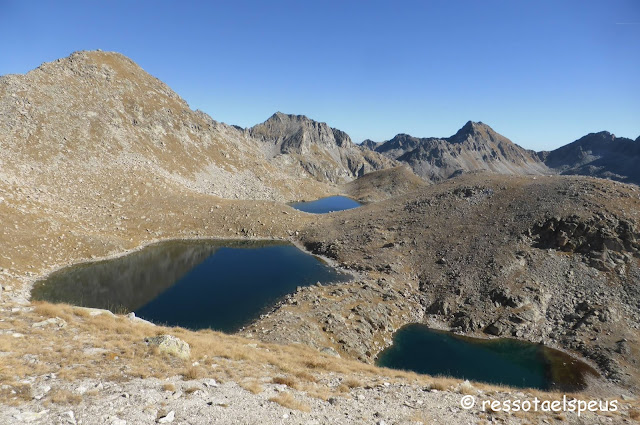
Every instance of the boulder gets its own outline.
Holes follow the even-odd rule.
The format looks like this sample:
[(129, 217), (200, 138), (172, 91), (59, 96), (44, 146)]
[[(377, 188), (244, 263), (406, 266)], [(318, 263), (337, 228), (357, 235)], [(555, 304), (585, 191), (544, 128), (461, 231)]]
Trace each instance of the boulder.
[(145, 338), (145, 342), (150, 346), (157, 346), (159, 351), (187, 360), (190, 356), (190, 348), (189, 344), (176, 337), (169, 335), (162, 335), (158, 336)]

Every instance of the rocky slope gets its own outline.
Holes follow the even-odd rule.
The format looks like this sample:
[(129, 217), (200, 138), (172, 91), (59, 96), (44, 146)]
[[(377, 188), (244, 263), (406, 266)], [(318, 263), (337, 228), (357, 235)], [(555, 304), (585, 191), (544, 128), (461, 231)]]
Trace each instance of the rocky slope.
[(266, 121), (249, 129), (249, 134), (263, 143), (267, 158), (274, 160), (279, 164), (287, 164), (293, 161), (300, 165), (308, 174), (320, 180), (335, 183), (344, 183), (372, 171), (390, 167), (395, 165), (394, 161), (353, 143), (348, 135), (342, 131), (330, 127), (325, 123), (316, 122), (302, 115), (288, 115), (277, 112)]
[(107, 170), (114, 181), (125, 180), (127, 175), (147, 176), (151, 185), (160, 186), (170, 182), (198, 192), (229, 198), (252, 199), (298, 199), (314, 192), (327, 192), (322, 184), (290, 185), (292, 173), (298, 177), (296, 171), (277, 167), (267, 161), (259, 145), (241, 130), (215, 121), (202, 112), (192, 111), (184, 101), (163, 83), (150, 75), (129, 59), (117, 53), (94, 51), (77, 52), (66, 58), (45, 64), (25, 75), (11, 75), (0, 78), (0, 115), (2, 122), (0, 129), (0, 181), (5, 185), (20, 184), (32, 190), (40, 190), (40, 196), (51, 196), (69, 203), (87, 202), (82, 193), (74, 194), (68, 189), (94, 185), (92, 175), (96, 169)]
[(308, 249), (331, 258), (350, 269), (362, 273), (361, 280), (343, 288), (303, 288), (282, 309), (258, 322), (253, 329), (266, 329), (262, 337), (269, 341), (304, 342), (319, 347), (331, 346), (343, 355), (369, 361), (389, 343), (393, 331), (405, 323), (419, 321), (472, 335), (495, 335), (521, 338), (568, 350), (590, 360), (608, 380), (636, 390), (640, 381), (638, 355), (640, 348), (640, 293), (635, 283), (640, 279), (640, 229), (636, 217), (640, 207), (640, 194), (635, 186), (586, 178), (467, 175), (384, 201), (332, 215), (303, 230), (299, 236)]
[(534, 152), (523, 149), (495, 131), (486, 124), (468, 121), (455, 135), (448, 138), (418, 138), (405, 134), (399, 134), (392, 139), (379, 144), (370, 141), (365, 146), (396, 160), (409, 164), (416, 174), (428, 180), (435, 181), (440, 181), (466, 172), (483, 170), (499, 174), (518, 175), (534, 175), (549, 174), (550, 170), (546, 167)]
[[(591, 361), (603, 375), (581, 398), (618, 398), (638, 391), (639, 326), (638, 307), (638, 191), (634, 186), (580, 177), (531, 177), (472, 174), (429, 186), (403, 168), (384, 169), (340, 186), (316, 180), (351, 179), (340, 156), (327, 158), (332, 174), (310, 178), (293, 152), (267, 158), (267, 141), (193, 111), (167, 87), (119, 54), (83, 51), (22, 76), (4, 76), (0, 81), (0, 386), (0, 422), (167, 423), (172, 410), (176, 422), (206, 423), (216, 419), (239, 422), (344, 423), (480, 423), (487, 421), (538, 423), (629, 423), (637, 412), (637, 402), (627, 400), (617, 415), (520, 415), (459, 409), (460, 396), (471, 393), (487, 398), (531, 397), (535, 394), (377, 369), (370, 364), (400, 325), (418, 320), (471, 335), (495, 334), (548, 343)], [(356, 274), (352, 282), (302, 288), (238, 336), (149, 325), (135, 318), (64, 306), (31, 303), (28, 296), (36, 280), (63, 266), (120, 255), (161, 240), (198, 238), (269, 239), (289, 240)], [(281, 201), (341, 192), (374, 202), (357, 209), (319, 216), (296, 211)], [(158, 334), (171, 334), (191, 344), (190, 360), (170, 357), (145, 342)], [(471, 145), (482, 129), (470, 129), (448, 144)], [(347, 139), (330, 130), (335, 142), (348, 146)], [(173, 263), (164, 273), (181, 273)]]
[(640, 156), (640, 138), (634, 140), (622, 137), (618, 137), (608, 132), (604, 131), (597, 133), (591, 133), (569, 144), (550, 152), (541, 152), (540, 156), (544, 161), (546, 165), (561, 174), (574, 174), (605, 178), (631, 183), (640, 184), (640, 171), (637, 166)]
[(345, 193), (361, 202), (367, 203), (390, 198), (418, 190), (429, 184), (413, 173), (407, 165), (376, 171), (369, 173), (364, 176), (343, 185), (342, 188)]

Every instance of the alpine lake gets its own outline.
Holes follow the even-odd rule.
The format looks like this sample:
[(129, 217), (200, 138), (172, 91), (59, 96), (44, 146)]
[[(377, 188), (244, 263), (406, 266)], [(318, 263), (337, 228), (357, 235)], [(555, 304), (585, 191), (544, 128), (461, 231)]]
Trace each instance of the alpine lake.
[[(285, 241), (177, 240), (154, 244), (122, 257), (71, 266), (53, 273), (33, 286), (32, 299), (109, 310), (116, 313), (134, 312), (136, 316), (157, 324), (183, 327), (194, 330), (207, 328), (232, 333), (254, 321), (299, 287), (348, 281), (352, 276), (334, 269), (319, 258), (304, 252)], [(432, 329), (423, 324), (414, 323), (404, 326), (394, 334), (393, 344), (379, 354), (376, 362), (378, 366), (437, 376), (446, 376), (508, 386), (560, 391), (580, 391), (586, 387), (586, 377), (599, 375), (593, 368), (563, 352), (545, 346), (512, 339), (478, 339)], [(360, 203), (344, 196), (333, 196), (309, 202), (292, 203), (291, 207), (307, 213), (321, 214), (360, 207)]]
[(209, 328), (226, 332), (235, 332), (258, 318), (299, 287), (345, 281), (351, 279), (351, 275), (337, 271), (318, 258), (302, 251), (289, 243), (276, 241), (183, 241), (159, 243), (122, 257), (96, 262), (81, 264), (63, 269), (36, 283), (32, 291), (32, 299), (109, 310), (118, 313), (134, 312), (136, 316), (157, 324), (195, 329)]
[(329, 197), (323, 198), (314, 201), (293, 203), (289, 205), (298, 210), (309, 213), (320, 214), (328, 213), (351, 209), (361, 206), (360, 203), (350, 198), (342, 196), (333, 196)]
[(423, 324), (414, 323), (402, 327), (394, 334), (393, 344), (379, 354), (376, 364), (380, 366), (436, 376), (444, 376), (515, 387), (571, 392), (586, 389), (588, 376), (598, 376), (597, 371), (585, 363), (561, 351), (543, 345), (507, 338), (484, 339), (467, 337), (448, 332), (431, 329)]

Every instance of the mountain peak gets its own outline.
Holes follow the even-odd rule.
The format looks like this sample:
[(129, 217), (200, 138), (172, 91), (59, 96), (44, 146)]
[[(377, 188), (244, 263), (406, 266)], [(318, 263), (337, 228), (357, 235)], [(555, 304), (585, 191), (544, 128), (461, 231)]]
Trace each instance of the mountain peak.
[(350, 138), (345, 132), (331, 127), (326, 123), (313, 120), (303, 115), (290, 115), (277, 111), (268, 120), (249, 129), (250, 135), (261, 142), (267, 157), (274, 158), (283, 154), (287, 154), (297, 158), (301, 167), (309, 174), (322, 181), (327, 181), (335, 183), (347, 181), (370, 171), (394, 165), (387, 158), (373, 152), (364, 152), (354, 145)]
[(294, 121), (299, 122), (306, 121), (310, 122), (315, 121), (304, 115), (288, 114), (277, 111), (265, 122), (276, 120), (281, 122), (288, 121)]
[(447, 139), (450, 143), (462, 143), (470, 139), (482, 139), (495, 140), (503, 137), (496, 132), (489, 126), (480, 121), (478, 122), (469, 121), (452, 136)]

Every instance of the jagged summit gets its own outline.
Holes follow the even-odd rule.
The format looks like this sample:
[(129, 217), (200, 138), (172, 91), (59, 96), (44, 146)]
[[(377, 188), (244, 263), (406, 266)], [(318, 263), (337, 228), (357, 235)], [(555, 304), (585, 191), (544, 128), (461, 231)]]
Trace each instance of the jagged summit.
[(313, 120), (303, 115), (294, 115), (277, 112), (264, 122), (249, 129), (249, 134), (254, 138), (262, 142), (267, 157), (276, 160), (282, 155), (294, 156), (302, 168), (308, 173), (318, 179), (335, 183), (348, 181), (371, 171), (389, 167), (394, 165), (392, 161), (365, 148), (355, 145), (345, 132), (331, 127), (326, 123)]
[(361, 146), (365, 147), (372, 150), (375, 150), (376, 147), (380, 145), (380, 142), (376, 142), (370, 139), (365, 139), (361, 144)]
[(550, 172), (534, 152), (523, 149), (495, 131), (489, 126), (481, 122), (469, 121), (452, 136), (447, 138), (419, 138), (402, 133), (387, 141), (375, 146), (374, 150), (387, 156), (409, 164), (417, 174), (427, 179), (437, 181), (471, 171), (483, 170), (503, 174), (545, 174)]

